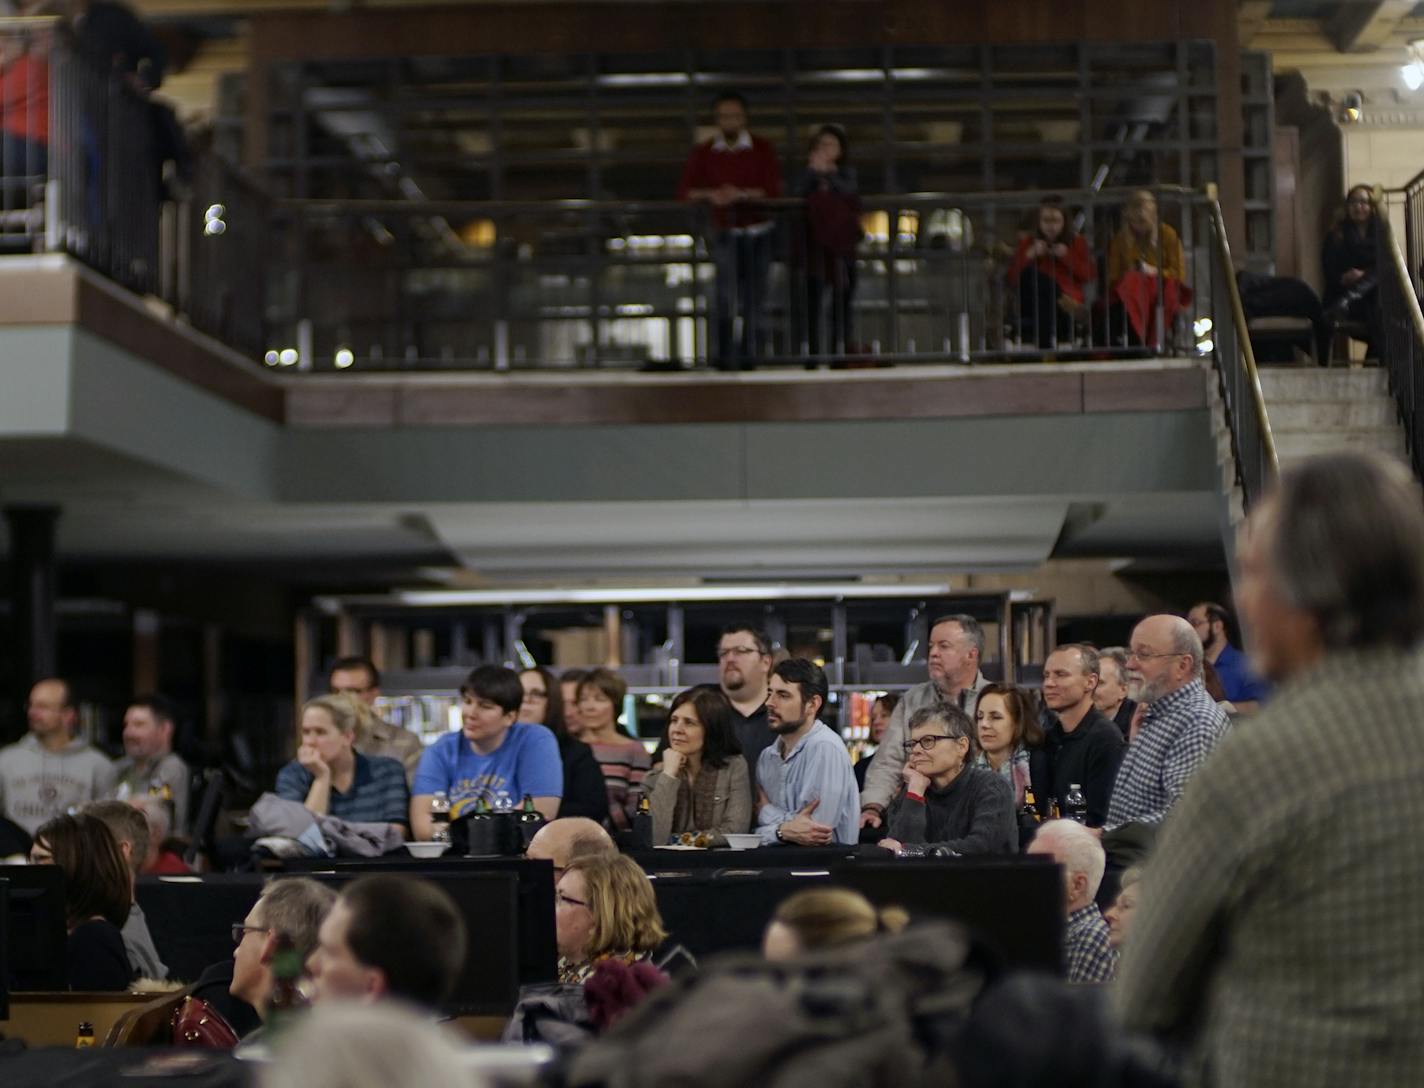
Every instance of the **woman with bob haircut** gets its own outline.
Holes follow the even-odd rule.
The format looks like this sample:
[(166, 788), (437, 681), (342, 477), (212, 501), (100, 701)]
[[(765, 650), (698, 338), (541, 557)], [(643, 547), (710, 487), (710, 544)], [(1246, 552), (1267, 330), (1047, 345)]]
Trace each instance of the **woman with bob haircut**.
[(657, 763), (643, 783), (650, 801), (653, 845), (663, 844), (672, 836), (690, 833), (742, 834), (748, 831), (751, 821), (749, 772), (732, 727), (732, 707), (720, 689), (706, 684), (683, 691), (672, 700)]
[(647, 961), (667, 936), (658, 910), (652, 884), (646, 873), (628, 857), (621, 855), (596, 855), (573, 859), (561, 877), (556, 889), (556, 935), (559, 954), (558, 971), (560, 983), (585, 983), (600, 963), (614, 959), (626, 965)]
[(579, 738), (590, 747), (602, 770), (608, 797), (608, 819), (615, 830), (629, 830), (642, 793), (644, 778), (650, 766), (650, 757), (642, 743), (623, 732), (618, 724), (618, 716), (627, 692), (627, 684), (618, 674), (609, 669), (600, 667), (590, 671), (577, 687), (577, 701), (582, 730)]
[(97, 817), (61, 815), (46, 822), (36, 831), (30, 855), (30, 864), (55, 864), (64, 872), (67, 940), (67, 981), (70, 990), (92, 992), (124, 992), (135, 977), (120, 932), (131, 910), (133, 891), (131, 874), (115, 838), (107, 826)]

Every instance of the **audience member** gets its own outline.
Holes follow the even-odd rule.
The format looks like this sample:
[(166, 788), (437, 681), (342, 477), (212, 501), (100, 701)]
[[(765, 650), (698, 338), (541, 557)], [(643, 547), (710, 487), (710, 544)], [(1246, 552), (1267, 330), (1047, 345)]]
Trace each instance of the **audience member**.
[(1347, 193), (1342, 217), (1326, 237), (1321, 251), (1324, 281), (1323, 302), (1327, 319), (1334, 325), (1349, 321), (1363, 323), (1367, 330), (1366, 357), (1379, 359), (1382, 335), (1378, 305), (1377, 247), (1378, 211), (1371, 186), (1353, 185)]
[(1104, 827), (1111, 830), (1130, 824), (1159, 825), (1176, 803), (1191, 776), (1196, 773), (1228, 728), (1227, 716), (1205, 690), (1202, 680), (1202, 645), (1189, 623), (1178, 616), (1156, 615), (1144, 619), (1133, 631), (1129, 653), (1128, 690), (1139, 705), (1137, 722), (1117, 774)]
[(1138, 866), (1131, 866), (1121, 874), (1118, 894), (1108, 909), (1102, 913), (1109, 930), (1109, 945), (1120, 953), (1130, 933), (1132, 920), (1135, 912), (1142, 869)]
[(309, 701), (303, 708), (300, 723), (301, 741), (296, 758), (284, 766), (277, 775), (275, 793), (284, 799), (300, 802), (316, 816), (330, 815), (347, 821), (396, 825), (404, 835), (408, 820), (409, 798), (404, 769), (398, 761), (384, 757), (369, 757), (354, 749), (359, 700), (347, 695), (325, 695)]
[(772, 664), (772, 648), (769, 638), (759, 629), (745, 624), (723, 627), (719, 637), (717, 651), (719, 685), (731, 704), (733, 730), (750, 772), (749, 799), (755, 801), (756, 776), (761, 754), (776, 739), (769, 726), (766, 707), (768, 678)]
[[(804, 243), (805, 275), (805, 306), (804, 339), (811, 357), (819, 357), (824, 352), (844, 354), (850, 350), (852, 325), (852, 299), (856, 282), (856, 249), (862, 235), (856, 171), (849, 163), (845, 130), (837, 124), (821, 125), (809, 143), (807, 165), (796, 182), (794, 194), (805, 200)], [(830, 309), (829, 322), (824, 319), (827, 301)], [(829, 330), (829, 337), (822, 337), (823, 330)]]
[(1415, 1084), (1424, 1065), (1424, 917), (1417, 907), (1424, 888), (1424, 748), (1419, 739), (1424, 710), (1424, 517), (1419, 486), (1405, 465), (1378, 454), (1343, 452), (1306, 460), (1283, 471), (1276, 491), (1254, 505), (1239, 550), (1237, 601), (1261, 675), (1276, 685), (1274, 697), (1248, 725), (1232, 732), (1191, 783), (1162, 831), (1142, 878), (1140, 903), (1114, 1001), (1127, 1025), (1186, 1046), (1189, 1068), (1209, 1068), (1215, 1083), (1298, 1086)]
[(987, 768), (1002, 777), (1011, 788), (1016, 809), (1023, 806), (1026, 788), (1031, 784), (1030, 753), (1041, 748), (1044, 738), (1035, 698), (1029, 690), (1012, 685), (991, 683), (980, 692), (976, 713), (976, 733), (978, 753), (974, 760), (974, 766)]
[[(770, 265), (774, 224), (764, 211), (744, 206), (746, 202), (782, 196), (781, 168), (773, 144), (749, 133), (747, 102), (741, 94), (729, 90), (719, 95), (713, 104), (717, 136), (695, 147), (687, 159), (677, 193), (678, 200), (707, 202), (712, 205), (710, 242), (716, 271), (715, 320), (715, 356), (719, 369), (733, 369), (754, 365), (768, 331), (764, 319), (764, 297)], [(739, 338), (735, 335), (737, 318), (741, 325)]]
[(35, 833), (30, 858), (31, 864), (56, 864), (64, 873), (67, 944), (67, 982), (70, 990), (92, 992), (125, 991), (135, 977), (121, 932), (133, 903), (133, 883), (120, 849), (104, 822), (92, 816), (59, 815), (43, 824)]
[(564, 777), (556, 738), (546, 727), (516, 721), (524, 690), (514, 670), (489, 664), (471, 670), (460, 689), (462, 730), (444, 735), (428, 747), (419, 766), (410, 803), (410, 827), (417, 841), (428, 841), (432, 832), (430, 803), (437, 792), (445, 793), (450, 802), (452, 819), (461, 816), (463, 808), (481, 799), (490, 802), (507, 799), (513, 806), (529, 795), (539, 813), (551, 821), (558, 815)]
[(779, 904), (765, 931), (762, 947), (764, 957), (773, 963), (791, 960), (803, 954), (867, 939), (880, 933), (898, 933), (909, 923), (909, 916), (899, 907), (876, 908), (859, 892), (841, 887), (817, 887), (794, 893)]
[(1125, 745), (1119, 727), (1095, 708), (1092, 697), (1099, 676), (1099, 658), (1092, 646), (1072, 644), (1057, 648), (1044, 665), (1043, 693), (1048, 719), (1039, 780), (1034, 783), (1036, 796), (1046, 815), (1049, 801), (1056, 799), (1060, 810), (1067, 814), (1066, 798), (1073, 784), (1079, 785), (1086, 801), (1086, 826), (1097, 828), (1104, 824)]
[(576, 738), (582, 739), (582, 724), (578, 711), (578, 687), (588, 675), (588, 670), (571, 667), (560, 674), (559, 681), (564, 713), (565, 724), (569, 733)]
[(556, 930), (559, 955), (558, 976), (562, 983), (586, 983), (600, 962), (615, 960), (627, 964), (647, 961), (667, 936), (659, 914), (651, 880), (633, 860), (617, 854), (588, 856), (571, 861), (559, 881), (556, 896)]
[(434, 1011), (447, 999), (466, 962), (467, 932), (459, 910), (444, 891), (432, 883), (408, 875), (380, 874), (360, 878), (344, 888), (320, 927), (317, 944), (308, 961), (315, 1002), (399, 1000)]
[(383, 757), (396, 759), (404, 767), (408, 784), (412, 782), (424, 749), (419, 737), (409, 730), (386, 722), (376, 713), (375, 705), (381, 694), (379, 672), (373, 662), (362, 656), (348, 656), (337, 659), (331, 667), (328, 684), (330, 694), (350, 695), (360, 701), (366, 712), (359, 712), (355, 748), (368, 757)]
[(1126, 679), (1127, 673), (1127, 653), (1126, 648), (1116, 646), (1099, 649), (1099, 683), (1093, 694), (1094, 704), (1102, 715), (1114, 721), (1126, 739), (1129, 733), (1131, 721), (1137, 705), (1135, 701), (1127, 697)]
[(865, 778), (874, 754), (881, 743), (894, 711), (900, 700), (900, 696), (894, 692), (881, 695), (872, 704), (869, 715), (869, 747), (861, 753), (853, 767), (858, 789), (864, 791)]
[(136, 878), (146, 860), (149, 847), (149, 828), (145, 816), (131, 805), (116, 799), (88, 803), (80, 812), (103, 822), (115, 840), (126, 863), (130, 877), (130, 910), (121, 930), (128, 961), (140, 978), (162, 981), (168, 978), (168, 968), (160, 959), (141, 907), (136, 898)]
[(617, 854), (617, 849), (606, 829), (599, 823), (584, 817), (561, 817), (547, 823), (537, 831), (526, 849), (525, 856), (530, 859), (551, 861), (556, 883), (573, 860), (585, 857)]
[(748, 771), (732, 730), (730, 704), (719, 688), (709, 686), (691, 688), (674, 697), (656, 762), (643, 785), (650, 802), (653, 845), (665, 844), (670, 837), (686, 833), (747, 834), (752, 819)]
[(589, 745), (602, 770), (607, 796), (607, 815), (614, 829), (627, 830), (641, 798), (644, 778), (650, 766), (649, 753), (641, 743), (620, 730), (618, 719), (627, 690), (626, 682), (612, 670), (596, 667), (578, 686), (579, 712), (583, 727), (581, 739)]
[(960, 614), (941, 617), (931, 624), (927, 660), (929, 680), (907, 690), (894, 712), (881, 744), (866, 774), (861, 800), (860, 826), (880, 827), (885, 809), (900, 787), (909, 737), (906, 723), (917, 710), (944, 703), (956, 706), (975, 720), (978, 696), (988, 684), (980, 669), (985, 642), (982, 626), (969, 615)]
[(1019, 844), (1012, 788), (996, 771), (974, 765), (974, 727), (967, 715), (950, 704), (918, 710), (910, 721), (909, 753), (903, 772), (904, 788), (887, 813), (888, 837), (879, 842), (882, 847), (900, 853), (910, 844), (961, 855), (975, 855), (1016, 852)]
[(828, 701), (829, 686), (823, 669), (804, 658), (788, 658), (772, 667), (767, 703), (768, 725), (779, 740), (761, 753), (757, 777), (757, 832), (764, 844), (791, 843), (806, 846), (853, 844), (857, 841), (857, 794), (847, 748), (839, 734), (816, 717)]
[(565, 723), (565, 707), (560, 686), (548, 668), (533, 667), (518, 674), (524, 693), (518, 717), (521, 722), (544, 726), (554, 733), (563, 770), (564, 790), (558, 810), (560, 817), (585, 817), (600, 821), (607, 819), (608, 803), (602, 769), (589, 746), (571, 734)]
[(1268, 693), (1266, 686), (1252, 673), (1245, 654), (1230, 643), (1227, 632), (1230, 614), (1223, 606), (1210, 602), (1203, 602), (1196, 605), (1188, 612), (1187, 619), (1203, 644), (1204, 661), (1213, 665), (1222, 687), (1224, 701), (1232, 702), (1237, 713), (1251, 713), (1257, 709)]
[[(1125, 209), (1123, 225), (1110, 243), (1107, 275), (1114, 312), (1124, 315), (1128, 343), (1155, 346), (1158, 336), (1167, 337), (1177, 315), (1191, 297), (1185, 283), (1185, 258), (1180, 238), (1170, 225), (1159, 222), (1157, 201), (1151, 191), (1143, 189), (1134, 193)], [(1113, 335), (1116, 339), (1124, 330), (1114, 321)], [(1158, 320), (1159, 307), (1161, 312), (1160, 328)]]
[(1098, 983), (1112, 981), (1119, 957), (1110, 944), (1108, 929), (1095, 899), (1105, 868), (1106, 860), (1102, 845), (1090, 830), (1071, 820), (1053, 820), (1043, 823), (1028, 848), (1027, 854), (1051, 856), (1061, 867), (1064, 875), (1066, 922), (1064, 934), (1064, 951), (1067, 980), (1074, 983)]
[(456, 1036), (412, 1010), (393, 1005), (372, 1006), (337, 1004), (313, 1009), (284, 1040), (279, 1052), (261, 1068), (260, 1088), (387, 1088), (394, 1085), (420, 1085), (447, 1088), (486, 1088), (487, 1079), (473, 1072)]
[(0, 812), (31, 835), (46, 821), (88, 802), (113, 795), (114, 771), (111, 761), (86, 741), (76, 738), (77, 713), (68, 681), (48, 677), (35, 683), (29, 694), (27, 706), (28, 735), (0, 751)]
[[(313, 955), (318, 943), (318, 934), (336, 899), (336, 894), (328, 887), (306, 877), (285, 877), (269, 881), (243, 921), (232, 926), (233, 947), (228, 993), (256, 1011), (259, 1020), (266, 1020), (274, 987), (273, 960), (285, 938), (303, 963)], [(246, 1034), (238, 1024), (232, 1024), (235, 1033)]]
[(171, 838), (171, 808), (166, 802), (151, 796), (131, 797), (127, 803), (143, 816), (148, 828), (148, 847), (144, 854), (141, 871), (145, 875), (177, 875), (191, 872), (182, 855), (173, 848), (176, 844)]
[(135, 698), (124, 714), (123, 741), (125, 756), (114, 764), (116, 783), (114, 797), (122, 802), (139, 795), (153, 794), (170, 800), (173, 808), (173, 825), (180, 834), (188, 828), (191, 773), (185, 761), (173, 751), (176, 720), (171, 704), (159, 695)]
[(1044, 349), (1072, 344), (1073, 313), (1085, 305), (1084, 287), (1096, 278), (1095, 262), (1086, 240), (1073, 229), (1067, 218), (1061, 197), (1054, 194), (1043, 198), (1037, 211), (1034, 231), (1021, 237), (1008, 272), (1008, 283), (1018, 288), (1020, 336)]
[[(53, 32), (46, 27), (8, 35), (0, 46), (0, 142), (0, 199), (5, 209), (21, 208), (29, 205), (32, 186), (44, 182), (48, 165), (50, 68), (49, 53), (53, 46)], [(58, 0), (19, 0), (14, 14), (31, 17), (51, 14)]]

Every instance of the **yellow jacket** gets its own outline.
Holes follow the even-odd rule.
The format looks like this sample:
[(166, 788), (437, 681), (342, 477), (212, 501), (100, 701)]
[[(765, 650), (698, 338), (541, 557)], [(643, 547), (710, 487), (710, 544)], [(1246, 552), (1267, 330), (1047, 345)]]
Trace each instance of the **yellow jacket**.
[(1141, 260), (1156, 266), (1166, 278), (1183, 281), (1185, 277), (1184, 253), (1179, 236), (1170, 225), (1158, 224), (1158, 245), (1142, 247), (1129, 227), (1125, 226), (1114, 236), (1109, 246), (1107, 274), (1109, 284), (1115, 284)]

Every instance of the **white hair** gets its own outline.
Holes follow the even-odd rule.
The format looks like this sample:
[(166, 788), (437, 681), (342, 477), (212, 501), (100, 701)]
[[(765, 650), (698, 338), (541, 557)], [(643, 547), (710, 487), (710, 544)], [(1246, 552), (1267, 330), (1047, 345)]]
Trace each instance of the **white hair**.
[(1076, 873), (1083, 873), (1088, 880), (1087, 898), (1091, 900), (1095, 897), (1102, 880), (1106, 864), (1105, 852), (1099, 839), (1082, 825), (1073, 820), (1059, 819), (1042, 824), (1034, 837), (1034, 842), (1047, 849), (1065, 869), (1070, 877)]
[(1167, 615), (1171, 623), (1172, 652), (1189, 656), (1192, 663), (1192, 679), (1201, 679), (1203, 675), (1204, 650), (1200, 638), (1190, 623), (1184, 617)]
[(150, 832), (161, 842), (169, 837), (172, 832), (171, 821), (168, 804), (158, 798), (142, 794), (131, 797), (128, 802), (134, 808), (143, 814), (149, 825)]
[(451, 1035), (424, 1016), (400, 1004), (388, 1002), (368, 1005), (338, 1002), (315, 1005), (283, 1043), (260, 1079), (261, 1088), (386, 1088), (391, 1085), (412, 1084), (484, 1088), (486, 1080), (469, 1068)]

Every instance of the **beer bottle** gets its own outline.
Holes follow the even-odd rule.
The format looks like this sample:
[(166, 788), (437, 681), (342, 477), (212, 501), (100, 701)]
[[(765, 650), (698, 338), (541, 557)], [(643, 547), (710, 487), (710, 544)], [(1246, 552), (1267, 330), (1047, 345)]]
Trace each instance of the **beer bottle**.
[(450, 842), (450, 804), (447, 794), (443, 791), (437, 791), (431, 798), (431, 819), (432, 823), (431, 842)]
[(78, 1024), (75, 1046), (78, 1049), (91, 1048), (95, 1046), (95, 1031), (92, 1022), (83, 1021)]
[(1035, 794), (1031, 786), (1025, 785), (1024, 802), (1020, 813), (1021, 817), (1034, 823), (1041, 822), (1042, 817), (1037, 805)]

